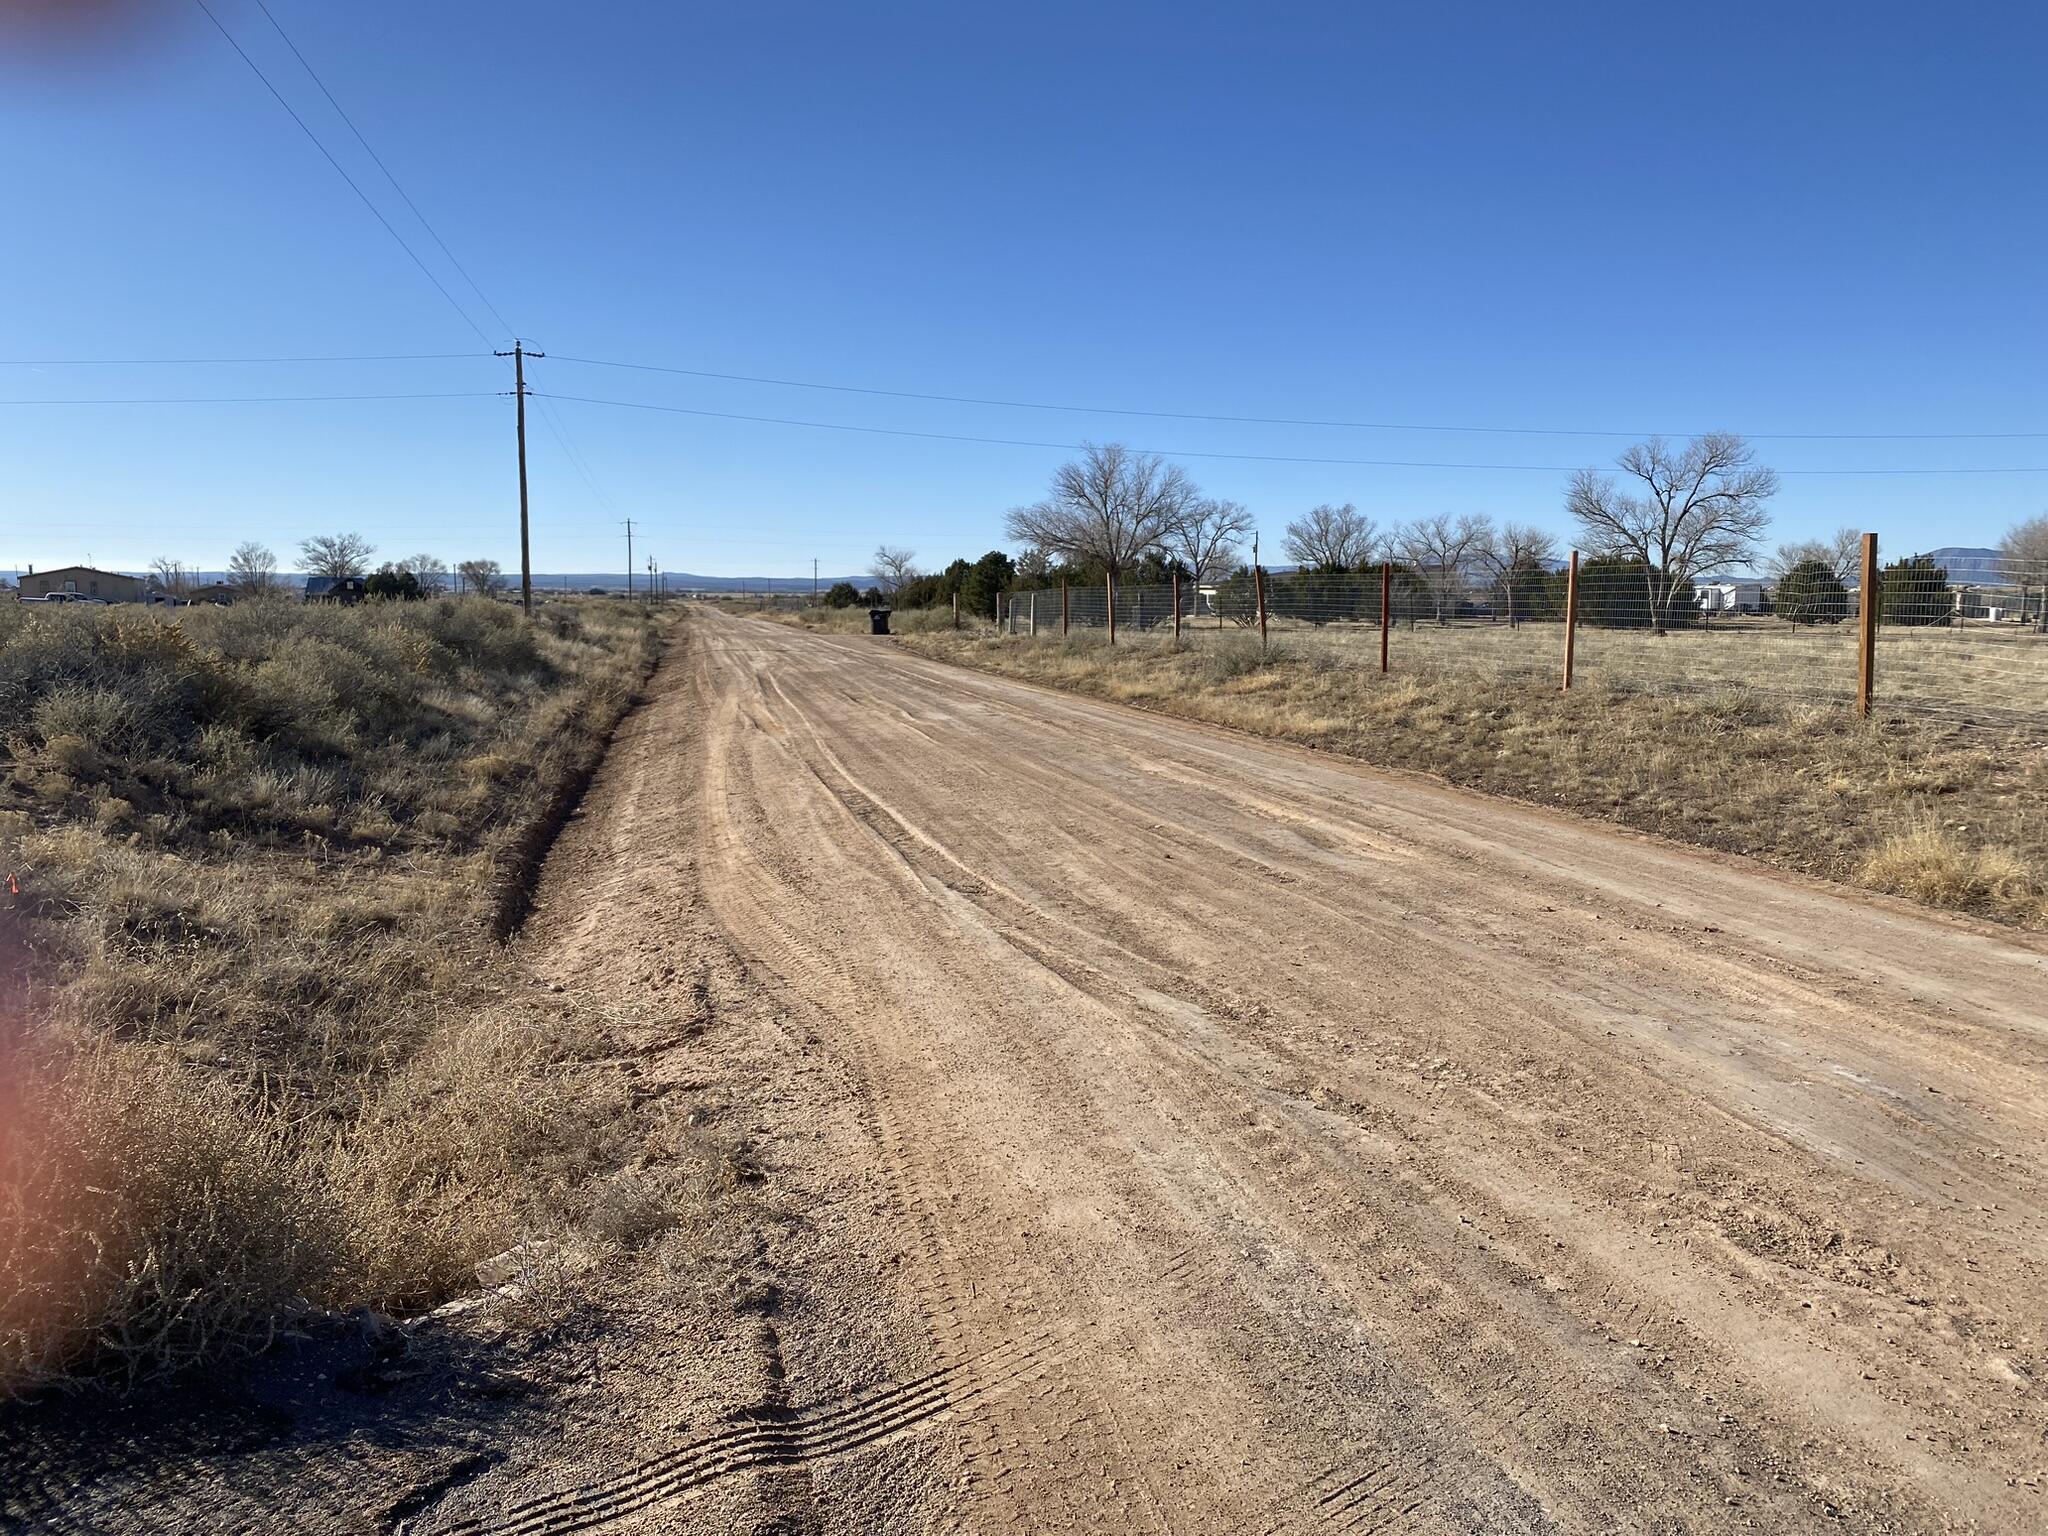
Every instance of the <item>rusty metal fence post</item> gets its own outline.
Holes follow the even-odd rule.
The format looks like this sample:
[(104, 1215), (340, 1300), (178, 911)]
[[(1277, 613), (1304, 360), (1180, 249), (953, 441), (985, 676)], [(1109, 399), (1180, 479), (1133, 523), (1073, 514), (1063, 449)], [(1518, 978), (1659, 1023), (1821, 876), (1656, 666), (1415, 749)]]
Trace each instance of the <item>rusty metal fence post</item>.
[(1061, 586), (1061, 633), (1064, 639), (1069, 633), (1069, 608), (1068, 581), (1063, 576)]
[(1563, 690), (1569, 690), (1573, 683), (1576, 627), (1578, 618), (1578, 602), (1580, 555), (1576, 549), (1570, 555), (1567, 584), (1564, 647)]
[(1267, 644), (1267, 605), (1262, 566), (1254, 565), (1254, 572), (1258, 622), (1261, 638), (1262, 650)]
[(1027, 614), (1028, 632), (1030, 636), (1035, 638), (1037, 632), (1036, 627), (1036, 611), (1037, 593), (1035, 589), (1030, 595)]
[(1113, 646), (1116, 640), (1115, 583), (1114, 571), (1110, 570), (1105, 577), (1105, 585), (1107, 612), (1108, 643)]
[(1391, 561), (1383, 562), (1382, 570), (1380, 614), (1380, 647), (1379, 670), (1383, 675), (1389, 671), (1389, 647), (1391, 608)]
[(1861, 589), (1859, 595), (1859, 669), (1857, 713), (1860, 718), (1867, 718), (1872, 704), (1875, 670), (1875, 652), (1881, 600), (1876, 533), (1867, 532), (1862, 535), (1861, 566)]
[(1176, 568), (1172, 575), (1173, 632), (1176, 643), (1181, 639), (1181, 608), (1180, 573)]

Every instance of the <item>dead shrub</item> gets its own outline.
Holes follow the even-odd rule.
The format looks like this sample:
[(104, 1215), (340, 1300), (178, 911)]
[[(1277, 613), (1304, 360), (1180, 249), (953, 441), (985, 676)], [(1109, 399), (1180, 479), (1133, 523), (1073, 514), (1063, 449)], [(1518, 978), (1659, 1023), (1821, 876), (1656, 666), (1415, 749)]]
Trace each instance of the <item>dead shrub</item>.
[[(18, 893), (0, 886), (8, 974), (31, 982), (34, 1090), (0, 1106), (0, 1396), (50, 1378), (129, 1379), (258, 1345), (306, 1307), (424, 1308), (475, 1285), (472, 1266), (536, 1225), (574, 1225), (583, 1183), (624, 1163), (625, 1106), (561, 1070), (589, 1041), (553, 1025), (515, 1031), (497, 1021), (493, 954), (482, 924), (509, 836), (555, 805), (568, 765), (587, 771), (594, 736), (564, 722), (615, 722), (647, 670), (655, 640), (643, 611), (599, 606), (567, 623), (529, 626), (510, 605), (453, 601), (341, 608), (262, 602), (150, 615), (94, 609), (0, 612), (0, 838)], [(607, 1230), (637, 1234), (649, 1218), (604, 1194)]]
[(2040, 892), (2027, 865), (2010, 849), (1969, 844), (1930, 820), (1887, 837), (1878, 850), (1865, 860), (1861, 872), (1864, 883), (1939, 907), (1988, 912), (2000, 916), (2024, 918), (2040, 911)]
[(0, 1116), (0, 1397), (83, 1370), (131, 1381), (261, 1346), (333, 1287), (344, 1250), (340, 1212), (292, 1146), (287, 1126), (275, 1112), (243, 1101), (228, 1085), (193, 1079), (176, 1061), (140, 1048), (97, 1046), (48, 1065), (10, 1064), (5, 1114)]

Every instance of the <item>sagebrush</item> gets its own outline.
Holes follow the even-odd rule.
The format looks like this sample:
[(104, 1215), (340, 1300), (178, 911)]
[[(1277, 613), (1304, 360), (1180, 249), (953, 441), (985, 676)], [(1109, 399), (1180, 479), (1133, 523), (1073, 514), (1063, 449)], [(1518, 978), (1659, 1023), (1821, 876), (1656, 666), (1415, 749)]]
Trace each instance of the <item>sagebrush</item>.
[(432, 1305), (617, 1150), (618, 1111), (553, 1068), (597, 1043), (563, 1019), (515, 1026), (492, 1007), (502, 962), (486, 931), (536, 819), (590, 766), (651, 665), (658, 637), (646, 613), (622, 604), (551, 604), (532, 622), (510, 606), (475, 599), (337, 607), (270, 601), (165, 613), (84, 606), (0, 608), (0, 1056), (8, 1098), (0, 1157), (0, 1394), (82, 1373), (134, 1377), (256, 1346), (305, 1311)]

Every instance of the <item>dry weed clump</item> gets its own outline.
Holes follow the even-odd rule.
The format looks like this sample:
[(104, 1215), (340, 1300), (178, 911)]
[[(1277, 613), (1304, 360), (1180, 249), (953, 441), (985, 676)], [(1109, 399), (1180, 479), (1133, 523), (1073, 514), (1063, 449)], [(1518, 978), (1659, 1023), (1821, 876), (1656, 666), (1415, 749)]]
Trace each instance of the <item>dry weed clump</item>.
[(2019, 922), (2048, 916), (2048, 903), (2032, 869), (2009, 848), (1973, 845), (1941, 825), (1929, 821), (1888, 837), (1861, 867), (1863, 883), (1937, 906), (1989, 911)]
[(1109, 647), (1094, 633), (1067, 638), (925, 635), (904, 642), (921, 654), (1340, 753), (1380, 765), (1431, 772), (1457, 784), (1520, 798), (2007, 922), (2048, 924), (2048, 744), (2035, 737), (1904, 715), (1859, 721), (1846, 709), (1730, 686), (1665, 694), (1591, 681), (1562, 694), (1552, 680), (1422, 665), (1386, 676), (1304, 649), (1292, 635), (1261, 652), (1255, 636), (1213, 636), (1193, 645), (1143, 635)]
[(302, 1308), (423, 1307), (472, 1284), (475, 1261), (515, 1243), (531, 1221), (565, 1221), (577, 1182), (619, 1159), (620, 1107), (558, 1068), (592, 1047), (563, 1026), (508, 1024), (488, 933), (512, 863), (580, 785), (652, 663), (656, 638), (639, 609), (553, 604), (530, 625), (512, 607), (474, 600), (336, 608), (265, 602), (165, 615), (108, 609), (0, 609), (0, 881), (0, 1051), (35, 1092), (0, 1125), (0, 1395), (71, 1374), (133, 1377), (254, 1345)]
[(275, 1106), (246, 1101), (228, 1083), (195, 1077), (173, 1056), (149, 1048), (98, 1043), (45, 1062), (10, 1058), (0, 1105), (0, 1397), (72, 1370), (80, 1359), (128, 1380), (265, 1345), (285, 1322), (308, 1311), (346, 1272), (347, 1227), (341, 1209)]

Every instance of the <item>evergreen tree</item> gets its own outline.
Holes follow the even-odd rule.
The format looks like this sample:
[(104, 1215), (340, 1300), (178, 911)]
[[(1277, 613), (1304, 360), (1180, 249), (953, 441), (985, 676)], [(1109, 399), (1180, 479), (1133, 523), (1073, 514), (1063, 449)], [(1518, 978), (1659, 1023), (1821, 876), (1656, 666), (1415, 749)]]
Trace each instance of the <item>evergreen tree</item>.
[(1796, 624), (1837, 623), (1847, 617), (1850, 611), (1847, 589), (1832, 567), (1815, 557), (1799, 560), (1782, 578), (1775, 593), (1775, 611), (1780, 618)]
[(1947, 626), (1952, 622), (1953, 598), (1946, 569), (1925, 556), (1916, 556), (1885, 566), (1880, 573), (1880, 616), (1883, 623), (1905, 626)]

